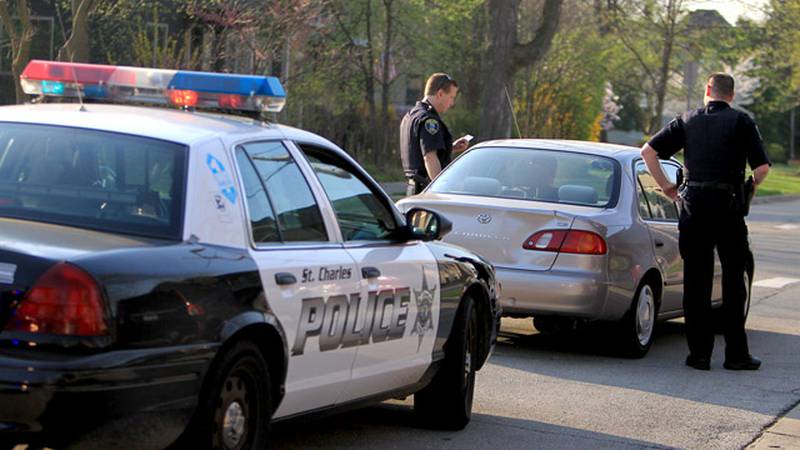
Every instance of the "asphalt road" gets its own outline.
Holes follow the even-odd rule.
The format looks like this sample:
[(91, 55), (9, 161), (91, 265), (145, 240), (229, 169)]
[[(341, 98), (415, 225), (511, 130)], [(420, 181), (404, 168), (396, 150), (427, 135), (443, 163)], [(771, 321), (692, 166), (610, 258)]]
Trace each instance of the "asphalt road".
[[(686, 350), (682, 320), (659, 324), (652, 349), (644, 359), (634, 360), (617, 356), (603, 330), (588, 330), (565, 338), (540, 335), (527, 320), (504, 320), (500, 339), (492, 358), (478, 375), (472, 422), (461, 432), (442, 432), (428, 429), (414, 421), (410, 398), (316, 420), (298, 420), (278, 424), (273, 428), (272, 447), (277, 448), (488, 449), (662, 448), (739, 449), (754, 441), (772, 422), (800, 402), (800, 247), (800, 200), (754, 205), (749, 221), (752, 245), (756, 256), (755, 283), (748, 326), (751, 352), (765, 361), (761, 370), (754, 372), (733, 372), (722, 369), (724, 341), (718, 336), (710, 373), (698, 371), (683, 366)], [(85, 436), (72, 448), (146, 448), (145, 442), (159, 442), (160, 430), (139, 430), (141, 439), (133, 446), (117, 438), (115, 432), (96, 431)], [(138, 427), (133, 416), (124, 427)]]
[(662, 448), (735, 449), (744, 447), (758, 437), (767, 426), (800, 401), (800, 257), (800, 201), (754, 205), (749, 222), (756, 263), (755, 281), (779, 285), (797, 278), (797, 282), (777, 287), (754, 287), (748, 326), (751, 352), (765, 361), (761, 370), (754, 372), (733, 372), (722, 369), (724, 340), (718, 335), (711, 372), (700, 372), (683, 366), (686, 349), (682, 320), (660, 323), (651, 352), (642, 360), (625, 359), (615, 355), (601, 330), (591, 330), (565, 339), (539, 335), (527, 320), (504, 320), (500, 342), (487, 366), (478, 374), (473, 420), (463, 432), (431, 431), (413, 421), (410, 400), (387, 402), (378, 406), (318, 420), (278, 424), (274, 429), (272, 444), (277, 448), (432, 448), (441, 449), (480, 448)]

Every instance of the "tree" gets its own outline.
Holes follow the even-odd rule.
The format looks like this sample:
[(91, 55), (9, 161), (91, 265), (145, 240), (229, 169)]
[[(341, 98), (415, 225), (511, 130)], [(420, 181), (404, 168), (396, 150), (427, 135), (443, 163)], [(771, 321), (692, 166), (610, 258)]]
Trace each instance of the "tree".
[(58, 61), (83, 62), (89, 62), (90, 58), (89, 31), (89, 15), (96, 9), (101, 0), (71, 0), (72, 24), (69, 38), (60, 49), (57, 56)]
[(661, 129), (665, 103), (667, 98), (670, 81), (677, 72), (676, 55), (679, 48), (685, 48), (686, 44), (680, 40), (686, 36), (685, 30), (687, 25), (683, 20), (686, 15), (686, 0), (610, 0), (605, 7), (595, 4), (606, 17), (601, 22), (602, 26), (607, 26), (625, 49), (628, 56), (627, 60), (622, 60), (622, 68), (611, 71), (619, 75), (611, 80), (615, 87), (627, 93), (621, 96), (629, 111), (638, 115), (637, 123), (648, 134), (652, 134)]
[(19, 104), (24, 103), (27, 97), (21, 87), (20, 76), (29, 60), (31, 41), (34, 33), (34, 29), (30, 17), (30, 10), (25, 0), (16, 0), (16, 13), (19, 23), (19, 27), (15, 22), (12, 12), (8, 7), (11, 3), (4, 0), (0, 2), (0, 20), (4, 29), (9, 36), (11, 52), (11, 72), (14, 80), (16, 93), (16, 102)]
[(800, 104), (800, 30), (796, 27), (800, 17), (800, 1), (770, 0), (767, 17), (760, 38), (761, 43), (755, 58), (755, 68), (752, 73), (759, 78), (760, 86), (755, 93), (754, 111), (759, 114), (759, 125), (767, 141), (771, 141), (770, 150), (770, 157), (777, 161), (783, 161), (789, 158), (797, 158), (792, 152), (798, 144), (794, 112)]
[[(607, 93), (606, 88), (608, 73), (605, 66), (612, 53), (608, 47), (608, 42), (590, 25), (595, 18), (591, 11), (581, 5), (571, 10), (570, 15), (562, 18), (562, 28), (553, 38), (550, 50), (539, 65), (521, 70), (516, 77), (517, 88), (514, 105), (521, 136), (578, 139), (586, 140), (599, 137), (599, 122), (603, 116), (603, 100)], [(596, 123), (598, 127), (597, 137), (593, 134)]]
[(563, 0), (545, 0), (540, 20), (531, 40), (525, 44), (518, 41), (518, 17), (520, 0), (488, 0), (490, 42), (485, 57), (486, 65), (484, 82), (482, 90), (479, 137), (483, 139), (511, 136), (511, 111), (508, 98), (513, 98), (513, 76), (525, 67), (534, 67), (541, 62), (549, 48), (558, 26)]

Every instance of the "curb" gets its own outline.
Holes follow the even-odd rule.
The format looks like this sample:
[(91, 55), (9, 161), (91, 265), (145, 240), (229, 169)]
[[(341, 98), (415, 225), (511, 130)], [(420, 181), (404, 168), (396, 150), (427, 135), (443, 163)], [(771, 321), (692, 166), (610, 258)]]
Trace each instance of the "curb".
[(800, 403), (798, 403), (769, 427), (754, 441), (744, 448), (747, 450), (763, 450), (786, 449), (800, 449)]
[(766, 204), (780, 202), (787, 202), (791, 201), (800, 200), (800, 195), (773, 195), (775, 196), (756, 197), (753, 199), (752, 204)]

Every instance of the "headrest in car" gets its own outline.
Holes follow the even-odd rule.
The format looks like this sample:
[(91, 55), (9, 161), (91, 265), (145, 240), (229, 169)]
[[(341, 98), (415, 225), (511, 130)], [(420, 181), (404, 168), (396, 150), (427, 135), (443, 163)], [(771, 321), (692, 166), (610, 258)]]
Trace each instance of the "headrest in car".
[(589, 186), (579, 185), (562, 185), (558, 191), (558, 196), (560, 201), (585, 204), (595, 204), (597, 201), (597, 193), (595, 188)]
[(477, 195), (485, 195), (494, 196), (499, 194), (502, 187), (501, 183), (496, 179), (487, 177), (469, 176), (464, 179), (463, 186), (463, 190), (466, 192)]

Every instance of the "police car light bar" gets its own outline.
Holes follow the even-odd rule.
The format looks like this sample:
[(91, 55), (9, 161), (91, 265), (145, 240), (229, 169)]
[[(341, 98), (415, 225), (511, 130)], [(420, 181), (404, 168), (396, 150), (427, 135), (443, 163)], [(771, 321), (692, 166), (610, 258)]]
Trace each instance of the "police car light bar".
[(58, 97), (79, 97), (121, 102), (167, 104), (176, 106), (266, 112), (280, 112), (285, 104), (286, 94), (279, 80), (275, 77), (173, 70), (31, 60), (20, 77), (25, 94)]

